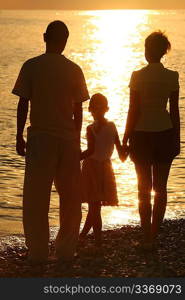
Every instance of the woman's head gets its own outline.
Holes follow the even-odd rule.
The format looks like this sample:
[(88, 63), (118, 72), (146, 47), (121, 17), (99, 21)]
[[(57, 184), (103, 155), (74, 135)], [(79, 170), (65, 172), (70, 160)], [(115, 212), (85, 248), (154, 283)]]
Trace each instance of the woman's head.
[(145, 56), (147, 61), (150, 62), (157, 62), (171, 49), (171, 45), (167, 37), (164, 33), (160, 31), (158, 31), (151, 33), (145, 40)]
[(100, 93), (96, 93), (98, 94), (95, 94), (91, 97), (89, 105), (89, 113), (90, 111), (93, 116), (93, 118), (96, 120), (98, 120), (104, 117), (104, 115), (108, 110), (109, 109), (108, 105), (108, 101), (106, 97)]

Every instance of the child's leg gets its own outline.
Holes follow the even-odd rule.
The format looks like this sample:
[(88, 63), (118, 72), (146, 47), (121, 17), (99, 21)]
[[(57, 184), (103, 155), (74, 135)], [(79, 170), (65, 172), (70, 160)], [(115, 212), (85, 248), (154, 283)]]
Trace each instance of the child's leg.
[(96, 204), (96, 202), (92, 204), (92, 218), (93, 228), (95, 240), (95, 242), (97, 246), (101, 246), (101, 238), (102, 226), (101, 209), (101, 203), (97, 202)]
[(84, 226), (80, 234), (80, 237), (85, 237), (89, 232), (92, 226), (92, 212), (93, 214), (92, 209), (92, 205), (88, 204), (88, 212)]

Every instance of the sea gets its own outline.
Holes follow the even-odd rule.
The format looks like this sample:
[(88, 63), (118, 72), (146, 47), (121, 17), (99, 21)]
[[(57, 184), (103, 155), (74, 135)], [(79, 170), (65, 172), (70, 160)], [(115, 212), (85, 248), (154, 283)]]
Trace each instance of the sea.
[[(110, 120), (114, 121), (117, 127), (120, 139), (123, 137), (129, 100), (129, 81), (132, 71), (139, 69), (146, 64), (144, 56), (144, 40), (152, 31), (160, 30), (166, 33), (172, 45), (172, 49), (162, 61), (166, 67), (179, 72), (180, 78), (180, 99), (179, 103), (181, 119), (181, 153), (173, 162), (168, 183), (168, 204), (166, 214), (167, 219), (185, 218), (185, 30), (185, 10), (120, 10), (74, 11), (48, 10), (33, 10), (27, 11), (19, 10), (0, 10), (0, 17), (0, 157), (0, 249), (8, 244), (20, 244), (23, 240), (22, 215), (22, 198), (25, 160), (16, 154), (15, 147), (16, 125), (16, 113), (18, 98), (10, 93), (13, 87), (19, 71), (24, 61), (45, 52), (45, 45), (43, 41), (43, 34), (49, 22), (56, 20), (62, 20), (67, 24), (70, 34), (64, 55), (81, 66), (84, 72), (90, 95), (100, 92), (107, 96), (109, 103), (109, 111), (106, 116)], [(139, 223), (137, 193), (137, 184), (134, 166), (129, 157), (123, 164), (119, 159), (115, 149), (112, 157), (112, 161), (116, 178), (119, 203), (118, 207), (102, 207), (103, 229), (113, 229), (127, 224), (134, 225)], [(51, 236), (54, 237), (57, 231), (59, 223), (59, 201), (57, 192), (53, 186), (51, 196), (49, 217), (51, 229)], [(86, 127), (93, 121), (88, 109), (88, 101), (83, 104), (84, 109), (81, 148), (86, 150)], [(82, 204), (82, 226), (87, 212), (87, 204)], [(28, 120), (26, 126), (30, 126)]]

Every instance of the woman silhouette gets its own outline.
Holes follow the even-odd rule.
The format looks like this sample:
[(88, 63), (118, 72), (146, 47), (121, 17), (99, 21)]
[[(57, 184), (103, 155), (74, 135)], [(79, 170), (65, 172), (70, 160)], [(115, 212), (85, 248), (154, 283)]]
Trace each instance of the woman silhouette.
[[(167, 201), (167, 182), (170, 169), (173, 160), (180, 152), (180, 121), (178, 104), (179, 94), (178, 72), (170, 70), (164, 67), (160, 60), (170, 49), (171, 45), (167, 37), (160, 31), (151, 33), (145, 40), (145, 55), (148, 65), (141, 69), (132, 73), (130, 84), (130, 102), (125, 133), (123, 140), (123, 147), (127, 146), (129, 140), (130, 156), (134, 163), (137, 175), (138, 183), (138, 190), (139, 210), (141, 225), (143, 231), (144, 239), (141, 245), (143, 249), (150, 250), (154, 247), (157, 235), (165, 213)], [(154, 199), (154, 204), (152, 209), (151, 202), (151, 194), (152, 188), (155, 192)], [(166, 108), (169, 99), (169, 113)]]

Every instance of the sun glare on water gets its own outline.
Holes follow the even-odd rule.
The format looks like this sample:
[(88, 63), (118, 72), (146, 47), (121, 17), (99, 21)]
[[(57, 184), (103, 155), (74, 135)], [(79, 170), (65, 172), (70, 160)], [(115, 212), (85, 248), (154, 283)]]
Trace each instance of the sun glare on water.
[(96, 90), (99, 88), (109, 96), (110, 112), (106, 115), (112, 118), (117, 118), (118, 111), (123, 110), (123, 101), (125, 102), (124, 109), (126, 111), (128, 104), (128, 96), (126, 100), (124, 95), (128, 95), (128, 86), (130, 74), (138, 66), (138, 57), (140, 54), (142, 47), (142, 38), (141, 31), (143, 31), (147, 22), (147, 11), (143, 10), (142, 11), (130, 10), (110, 10), (106, 11), (96, 11), (88, 12), (92, 16), (91, 21), (93, 28), (91, 35), (94, 47), (91, 58), (93, 62), (93, 73), (96, 74), (96, 78), (98, 82), (96, 80), (92, 81), (92, 88)]

